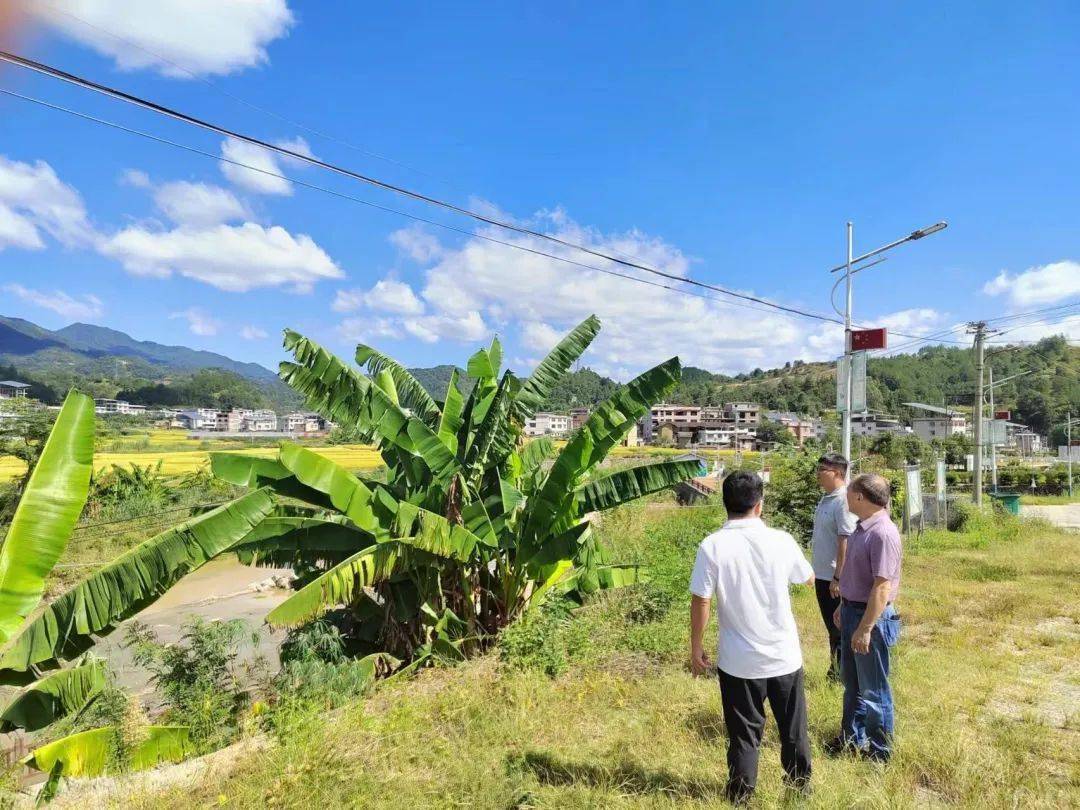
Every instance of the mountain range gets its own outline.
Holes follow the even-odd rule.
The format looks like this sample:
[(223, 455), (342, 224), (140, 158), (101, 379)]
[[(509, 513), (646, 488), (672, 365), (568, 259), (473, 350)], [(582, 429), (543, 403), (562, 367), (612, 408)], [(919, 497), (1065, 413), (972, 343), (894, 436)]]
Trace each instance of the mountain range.
[[(299, 397), (279, 380), (274, 372), (258, 364), (239, 362), (221, 354), (139, 340), (114, 329), (78, 322), (53, 332), (24, 319), (0, 316), (0, 367), (9, 366), (9, 371), (48, 385), (59, 395), (73, 384), (97, 396), (114, 396), (119, 392), (148, 404), (172, 404), (170, 397), (197, 396), (224, 407), (233, 404), (294, 408), (300, 405)], [(1061, 337), (1050, 337), (1030, 346), (997, 347), (988, 357), (998, 378), (1022, 374), (997, 389), (997, 405), (1012, 410), (1014, 418), (1045, 434), (1071, 410), (1080, 413), (1080, 349)], [(833, 407), (835, 400), (834, 364), (794, 362), (780, 368), (730, 376), (688, 366), (669, 401), (703, 405), (743, 399), (758, 402), (767, 408), (817, 415)], [(916, 353), (872, 358), (868, 366), (867, 394), (871, 410), (904, 414), (906, 401), (962, 406), (971, 402), (975, 373), (971, 349), (928, 345)], [(616, 391), (618, 383), (585, 367), (566, 374), (553, 390), (544, 409), (559, 410), (600, 402)], [(409, 369), (435, 399), (443, 399), (454, 365)], [(472, 381), (459, 369), (462, 390), (470, 390)]]

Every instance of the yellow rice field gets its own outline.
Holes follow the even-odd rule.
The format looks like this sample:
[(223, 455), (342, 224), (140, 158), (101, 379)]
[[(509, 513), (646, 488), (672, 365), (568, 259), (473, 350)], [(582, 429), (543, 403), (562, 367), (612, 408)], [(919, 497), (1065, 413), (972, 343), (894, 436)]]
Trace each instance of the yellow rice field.
[[(143, 452), (121, 453), (95, 453), (94, 470), (108, 469), (115, 464), (123, 466), (134, 465), (143, 466), (154, 465), (161, 461), (163, 473), (167, 475), (180, 475), (194, 471), (209, 463), (209, 449), (184, 451), (160, 451), (150, 450)], [(336, 445), (310, 448), (350, 470), (374, 469), (382, 465), (381, 458), (375, 449), (368, 445)], [(21, 460), (3, 455), (0, 459), (0, 480), (8, 480), (22, 474), (25, 468)], [(276, 455), (278, 449), (271, 447), (239, 449), (221, 447), (216, 449), (269, 458)]]

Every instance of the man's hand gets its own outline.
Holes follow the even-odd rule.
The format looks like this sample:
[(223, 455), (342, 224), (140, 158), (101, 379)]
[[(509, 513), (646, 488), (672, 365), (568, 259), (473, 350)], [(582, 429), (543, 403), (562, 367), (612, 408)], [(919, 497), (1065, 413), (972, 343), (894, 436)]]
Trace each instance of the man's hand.
[(714, 668), (703, 650), (699, 650), (691, 652), (691, 668), (695, 677), (701, 677), (709, 675), (713, 672)]
[(829, 593), (831, 597), (836, 598), (840, 598), (840, 585), (838, 580), (835, 578), (830, 581), (829, 587)]
[(851, 646), (855, 653), (864, 655), (869, 653), (870, 647), (872, 628), (863, 629), (861, 624), (856, 630), (852, 637)]
[(839, 606), (834, 610), (833, 617), (833, 622), (835, 626), (839, 629), (841, 628), (841, 609)]

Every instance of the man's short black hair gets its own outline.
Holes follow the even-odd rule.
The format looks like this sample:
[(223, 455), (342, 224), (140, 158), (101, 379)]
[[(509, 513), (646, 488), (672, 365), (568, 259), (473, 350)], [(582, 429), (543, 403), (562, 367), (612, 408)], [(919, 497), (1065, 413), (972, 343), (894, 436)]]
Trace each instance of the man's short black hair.
[(723, 481), (722, 490), (723, 503), (729, 516), (736, 516), (748, 514), (763, 498), (763, 481), (757, 474), (747, 471), (736, 471), (727, 476)]
[(843, 475), (846, 474), (848, 467), (848, 461), (842, 454), (834, 452), (829, 452), (822, 455), (818, 460), (818, 467), (832, 469)]

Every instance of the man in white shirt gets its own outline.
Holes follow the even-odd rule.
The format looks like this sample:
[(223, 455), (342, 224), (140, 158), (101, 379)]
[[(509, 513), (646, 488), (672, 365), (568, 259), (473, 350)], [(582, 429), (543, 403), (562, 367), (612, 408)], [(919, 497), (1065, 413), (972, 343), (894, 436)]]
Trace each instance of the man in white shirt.
[(695, 675), (702, 676), (715, 670), (702, 648), (702, 639), (715, 597), (719, 629), (716, 665), (728, 738), (728, 798), (733, 802), (746, 802), (755, 789), (758, 765), (758, 751), (765, 725), (764, 704), (767, 698), (777, 723), (781, 744), (781, 762), (789, 784), (804, 791), (809, 787), (811, 761), (800, 642), (790, 602), (789, 584), (814, 584), (814, 572), (791, 534), (767, 527), (761, 519), (763, 483), (756, 474), (741, 471), (730, 474), (723, 482), (722, 493), (729, 520), (700, 544), (691, 580), (691, 665)]

